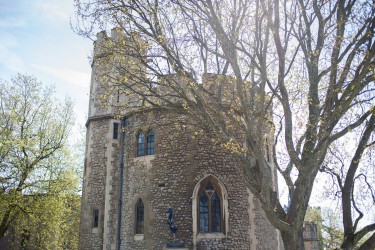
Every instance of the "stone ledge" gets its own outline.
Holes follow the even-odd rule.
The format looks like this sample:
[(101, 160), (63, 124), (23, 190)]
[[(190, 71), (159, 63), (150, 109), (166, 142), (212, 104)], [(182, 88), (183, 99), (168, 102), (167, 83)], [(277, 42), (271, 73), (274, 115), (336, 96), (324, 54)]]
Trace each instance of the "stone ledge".
[(222, 239), (227, 237), (222, 233), (198, 233), (197, 238), (198, 240), (203, 239)]
[(144, 234), (136, 234), (135, 236), (134, 234), (134, 239), (135, 241), (139, 241), (144, 240)]

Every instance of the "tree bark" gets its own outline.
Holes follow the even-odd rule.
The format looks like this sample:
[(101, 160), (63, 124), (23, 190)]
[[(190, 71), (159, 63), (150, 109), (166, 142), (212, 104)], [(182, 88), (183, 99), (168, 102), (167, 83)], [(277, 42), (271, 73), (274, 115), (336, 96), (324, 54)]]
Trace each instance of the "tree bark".
[(305, 249), (304, 245), (303, 236), (303, 228), (300, 228), (297, 233), (292, 233), (294, 232), (289, 233), (283, 232), (281, 234), (285, 250), (303, 250)]
[(362, 250), (370, 250), (375, 249), (375, 233), (373, 233), (370, 238), (369, 238), (357, 249)]

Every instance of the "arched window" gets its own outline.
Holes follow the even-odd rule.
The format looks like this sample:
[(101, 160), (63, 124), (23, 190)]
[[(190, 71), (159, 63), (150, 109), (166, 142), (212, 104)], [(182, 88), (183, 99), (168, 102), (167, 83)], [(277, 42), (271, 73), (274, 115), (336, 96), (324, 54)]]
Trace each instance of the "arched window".
[(154, 132), (152, 128), (147, 134), (147, 155), (154, 155)]
[(143, 199), (139, 199), (136, 205), (136, 213), (135, 230), (135, 234), (143, 234), (144, 232), (144, 204), (142, 200)]
[(144, 156), (145, 154), (145, 137), (143, 133), (141, 131), (137, 136), (137, 154), (138, 158), (140, 156)]
[(199, 227), (198, 231), (201, 233), (210, 233), (223, 232), (223, 201), (221, 191), (219, 185), (213, 180), (209, 180), (202, 182), (198, 194), (198, 219)]
[(137, 138), (137, 157), (148, 155), (154, 155), (154, 130), (152, 129), (145, 134), (141, 132), (138, 133)]

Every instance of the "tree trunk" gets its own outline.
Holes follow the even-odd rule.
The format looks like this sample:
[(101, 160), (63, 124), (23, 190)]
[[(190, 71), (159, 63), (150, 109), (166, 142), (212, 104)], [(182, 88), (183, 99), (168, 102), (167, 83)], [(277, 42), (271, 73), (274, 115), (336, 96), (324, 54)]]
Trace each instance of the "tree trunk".
[(303, 229), (301, 228), (298, 232), (297, 234), (291, 234), (283, 232), (281, 234), (285, 250), (302, 250), (306, 249), (304, 247), (303, 233)]
[(9, 227), (9, 220), (11, 211), (9, 208), (4, 215), (1, 221), (0, 226), (0, 239), (4, 236), (7, 231)]
[(341, 249), (346, 250), (350, 250), (354, 249), (354, 237), (353, 233), (347, 233), (344, 237), (343, 242), (341, 246)]
[(373, 233), (371, 237), (366, 240), (365, 243), (364, 243), (357, 249), (362, 250), (368, 250), (375, 249), (375, 233)]

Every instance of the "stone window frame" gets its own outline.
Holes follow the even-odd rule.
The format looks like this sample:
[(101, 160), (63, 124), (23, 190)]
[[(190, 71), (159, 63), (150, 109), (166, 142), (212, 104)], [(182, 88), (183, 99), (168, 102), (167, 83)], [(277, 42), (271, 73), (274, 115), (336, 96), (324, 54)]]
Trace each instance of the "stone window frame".
[[(146, 228), (146, 215), (145, 210), (146, 208), (144, 200), (142, 197), (138, 197), (135, 201), (134, 206), (134, 223), (133, 227), (134, 231), (134, 240), (136, 241), (140, 241), (144, 240), (144, 236)], [(138, 206), (139, 202), (142, 202), (143, 204), (143, 228), (141, 232), (137, 231), (137, 222)]]
[(99, 228), (100, 212), (100, 210), (98, 209), (93, 209), (92, 212), (92, 228)]
[[(229, 230), (229, 221), (228, 198), (228, 194), (226, 189), (223, 183), (216, 177), (210, 174), (200, 179), (196, 185), (193, 192), (192, 199), (193, 236), (193, 244), (196, 245), (198, 240), (203, 239), (217, 239), (226, 238)], [(222, 232), (211, 232), (205, 233), (199, 232), (199, 195), (201, 190), (204, 185), (210, 181), (211, 183), (215, 183), (217, 189), (220, 193), (221, 203), (221, 210)]]
[[(215, 179), (211, 178), (207, 178), (201, 182), (197, 197), (198, 199), (197, 211), (198, 223), (198, 233), (221, 233), (225, 231), (224, 227), (224, 223), (223, 206), (223, 200), (220, 187)], [(207, 231), (203, 231), (200, 224), (201, 218), (201, 197), (205, 197), (207, 200), (207, 220), (208, 224), (207, 227)], [(220, 201), (219, 204), (220, 215), (219, 219), (220, 227), (217, 232), (214, 228), (214, 219), (215, 219), (213, 215), (214, 211), (213, 210), (214, 206), (213, 201), (213, 197), (218, 197)]]
[[(154, 128), (150, 128), (146, 130), (148, 132), (144, 132), (144, 130), (139, 130), (136, 135), (136, 157), (138, 157), (151, 156), (155, 154), (155, 133)], [(143, 136), (143, 142), (141, 142), (140, 143), (139, 138), (142, 134)], [(142, 145), (143, 149), (141, 151), (140, 149), (140, 145)], [(150, 148), (150, 143), (152, 143), (152, 145)], [(152, 138), (152, 141), (149, 140)], [(152, 134), (149, 133), (153, 132), (152, 133)]]
[[(138, 198), (136, 201), (135, 205), (134, 216), (134, 236), (135, 240), (142, 240), (145, 230), (145, 206), (144, 202), (142, 198)], [(139, 220), (140, 218), (139, 216), (140, 214), (139, 208), (140, 209), (139, 205), (142, 204), (142, 212), (141, 216), (142, 218), (143, 219)]]
[(120, 123), (116, 122), (113, 122), (113, 130), (112, 139), (117, 140), (119, 137)]

